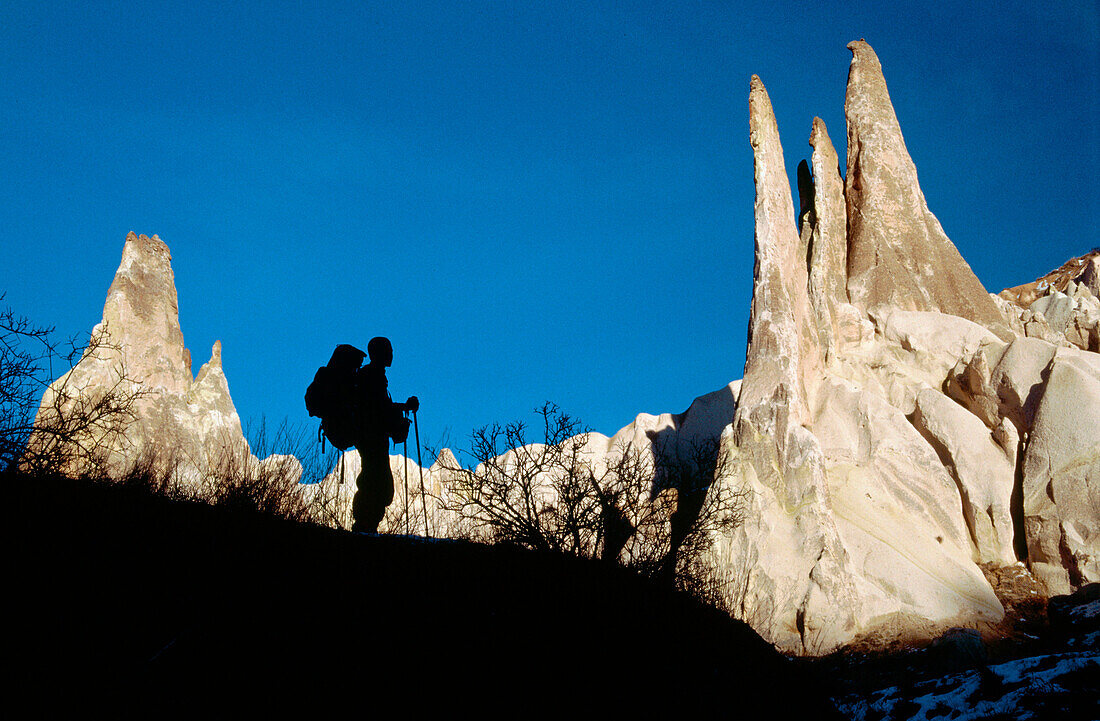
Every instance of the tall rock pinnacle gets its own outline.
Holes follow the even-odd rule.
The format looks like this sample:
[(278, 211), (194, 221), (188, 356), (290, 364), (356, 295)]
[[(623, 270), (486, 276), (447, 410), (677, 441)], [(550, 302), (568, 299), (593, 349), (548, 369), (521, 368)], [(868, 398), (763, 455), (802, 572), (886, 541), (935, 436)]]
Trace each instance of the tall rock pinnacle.
[(46, 389), (38, 414), (49, 413), (59, 400), (101, 396), (107, 389), (136, 393), (132, 408), (134, 419), (121, 438), (110, 435), (91, 439), (90, 445), (98, 447), (111, 472), (125, 472), (128, 464), (148, 452), (167, 465), (178, 461), (185, 477), (196, 478), (219, 463), (235, 459), (234, 455), (249, 450), (221, 366), (221, 342), (215, 342), (210, 361), (202, 367), (196, 379), (191, 378), (191, 360), (179, 323), (178, 301), (168, 246), (155, 235), (151, 237), (129, 233), (125, 241), (121, 261), (107, 295), (101, 323), (92, 331), (94, 340), (76, 366)]
[(846, 283), (847, 248), (846, 235), (847, 228), (843, 181), (840, 175), (838, 157), (823, 121), (815, 116), (809, 141), (813, 149), (812, 159), (813, 175), (813, 225), (809, 248), (809, 284), (810, 298), (824, 335), (823, 344), (827, 355), (831, 355), (840, 335), (838, 314), (841, 305), (848, 302)]
[[(824, 454), (812, 428), (812, 396), (824, 373), (814, 312), (809, 299), (806, 253), (796, 229), (791, 194), (774, 113), (765, 87), (756, 75), (750, 82), (750, 140), (754, 153), (755, 185), (755, 252), (754, 285), (745, 371), (733, 425), (737, 451), (759, 507), (753, 509), (735, 541), (747, 549), (767, 547), (772, 534), (800, 539), (782, 561), (762, 570), (739, 590), (741, 611), (748, 617), (759, 616), (765, 637), (785, 647), (806, 649), (835, 646), (854, 626), (859, 607), (836, 526), (829, 513)], [(774, 597), (790, 598), (792, 602), (781, 610), (774, 607)]]
[(127, 367), (142, 369), (142, 383), (150, 390), (159, 390), (174, 394), (185, 394), (191, 383), (191, 362), (179, 324), (178, 302), (168, 246), (155, 235), (148, 237), (130, 232), (126, 239), (120, 264), (107, 295), (100, 328), (106, 332), (112, 344), (120, 346)]
[(755, 223), (755, 251), (754, 286), (749, 327), (749, 340), (739, 412), (763, 406), (769, 399), (778, 400), (777, 392), (786, 397), (781, 403), (790, 408), (793, 423), (809, 422), (809, 396), (804, 379), (818, 375), (809, 371), (822, 365), (807, 291), (808, 279), (805, 257), (796, 228), (790, 187), (785, 167), (778, 129), (770, 99), (762, 82), (754, 74), (750, 84), (750, 142), (753, 148), (756, 194), (754, 209)]
[(848, 294), (852, 302), (866, 310), (883, 304), (907, 310), (937, 311), (966, 318), (1006, 335), (1008, 331), (995, 304), (929, 209), (918, 182), (916, 167), (908, 154), (878, 58), (870, 45), (861, 40), (847, 44), (852, 53), (845, 103), (848, 137), (847, 173), (845, 187), (848, 223)]

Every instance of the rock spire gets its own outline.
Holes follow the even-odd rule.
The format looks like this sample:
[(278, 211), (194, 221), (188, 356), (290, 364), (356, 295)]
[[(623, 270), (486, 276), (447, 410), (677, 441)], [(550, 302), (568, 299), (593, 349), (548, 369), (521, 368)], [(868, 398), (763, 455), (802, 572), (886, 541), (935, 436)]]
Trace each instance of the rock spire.
[[(221, 365), (221, 342), (215, 342), (210, 359), (192, 379), (190, 352), (186, 349), (179, 321), (178, 301), (168, 246), (155, 235), (151, 237), (129, 233), (125, 239), (121, 261), (107, 294), (101, 321), (91, 333), (102, 341), (98, 347), (93, 344), (73, 369), (52, 384), (43, 397), (40, 414), (52, 406), (61, 387), (67, 397), (96, 397), (111, 388), (138, 394), (133, 409), (135, 418), (123, 437), (105, 436), (111, 440), (103, 442), (94, 439), (91, 445), (101, 448), (101, 459), (112, 473), (124, 472), (129, 464), (148, 453), (164, 464), (178, 463), (185, 478), (196, 479), (217, 465), (249, 452)], [(67, 469), (78, 474), (81, 468)]]
[(872, 47), (862, 40), (847, 45), (852, 54), (845, 104), (848, 133), (847, 166), (845, 188), (848, 222), (847, 292), (852, 302), (866, 311), (883, 304), (907, 310), (934, 311), (960, 316), (985, 326), (1007, 339), (1009, 333), (999, 311), (974, 273), (945, 234), (938, 220), (929, 210), (891, 102), (879, 60)]

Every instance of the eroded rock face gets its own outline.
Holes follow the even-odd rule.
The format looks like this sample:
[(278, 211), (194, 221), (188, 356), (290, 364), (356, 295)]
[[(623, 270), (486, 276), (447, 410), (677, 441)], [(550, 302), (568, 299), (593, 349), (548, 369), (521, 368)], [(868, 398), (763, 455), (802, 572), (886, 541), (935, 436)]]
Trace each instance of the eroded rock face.
[(1038, 402), (1023, 462), (1023, 510), (1026, 525), (1029, 564), (1034, 574), (1052, 595), (1066, 593), (1083, 583), (1100, 581), (1100, 355), (1065, 349), (1059, 349), (1043, 372), (1045, 376), (1044, 390)]
[[(121, 473), (135, 460), (147, 454), (164, 466), (179, 462), (182, 476), (195, 481), (214, 466), (240, 454), (250, 455), (221, 365), (221, 344), (215, 343), (210, 361), (203, 365), (196, 379), (191, 378), (191, 359), (179, 325), (177, 296), (168, 246), (156, 236), (129, 234), (125, 241), (121, 262), (107, 295), (102, 320), (93, 331), (106, 345), (87, 353), (71, 371), (57, 381), (45, 392), (38, 417), (50, 409), (60, 387), (70, 396), (100, 397), (108, 388), (140, 392), (133, 409), (135, 418), (123, 437), (102, 444), (101, 453), (111, 473)], [(73, 468), (68, 471), (78, 473), (83, 469)]]
[(1070, 282), (1076, 282), (1090, 288), (1091, 295), (1098, 296), (1096, 290), (1091, 288), (1100, 266), (1100, 247), (1082, 256), (1070, 259), (1058, 268), (1047, 273), (1033, 281), (1001, 291), (1000, 296), (1023, 308), (1027, 308), (1038, 299), (1054, 291), (1064, 292)]
[[(754, 618), (765, 636), (787, 648), (832, 647), (852, 631), (860, 602), (845, 567), (847, 562), (827, 505), (824, 458), (818, 441), (808, 429), (811, 422), (811, 397), (824, 366), (808, 289), (808, 274), (793, 216), (793, 207), (776, 122), (768, 93), (756, 75), (750, 83), (750, 141), (753, 148), (756, 185), (755, 219), (756, 257), (748, 352), (733, 431), (744, 481), (754, 490), (754, 507), (726, 551), (738, 579), (734, 593), (741, 615)], [(755, 557), (750, 568), (742, 561)]]
[(838, 158), (824, 123), (820, 118), (814, 117), (809, 143), (812, 147), (813, 185), (813, 205), (812, 228), (809, 245), (809, 291), (811, 302), (822, 333), (822, 343), (827, 360), (834, 356), (838, 345), (852, 340), (852, 317), (858, 317), (858, 311), (849, 306), (846, 287), (847, 241), (846, 237), (847, 225), (843, 180), (840, 175)]
[[(913, 423), (929, 442), (956, 483), (963, 505), (964, 517), (978, 562), (1009, 566), (1016, 561), (1013, 545), (1013, 528), (1010, 506), (1016, 468), (1003, 447), (994, 440), (992, 431), (977, 417), (941, 393), (929, 388), (918, 394)], [(1015, 447), (1011, 451), (1014, 462)]]
[(1100, 280), (1100, 248), (1084, 255), (1071, 259), (1058, 268), (1029, 283), (1003, 290), (995, 299), (1002, 314), (1019, 334), (1017, 325), (1021, 326), (1024, 335), (1059, 345), (1100, 353), (1100, 300), (1096, 287)]
[(845, 183), (848, 223), (848, 295), (852, 302), (865, 310), (885, 305), (907, 310), (936, 311), (967, 318), (1007, 337), (1008, 332), (997, 309), (965, 260), (946, 236), (937, 218), (930, 212), (918, 181), (916, 169), (906, 148), (877, 55), (863, 40), (848, 44), (852, 54), (845, 104), (848, 133), (847, 169)]
[(918, 617), (941, 623), (962, 619), (998, 620), (1004, 612), (974, 560), (956, 484), (934, 449), (897, 407), (873, 390), (839, 377), (830, 380), (828, 394), (823, 394), (816, 426), (825, 453), (831, 508), (854, 573), (863, 607), (856, 632), (872, 630), (884, 619), (895, 616)]
[[(977, 563), (1014, 563), (1014, 526), (1010, 507), (1019, 437), (1014, 426), (1004, 426), (996, 402), (983, 404), (990, 426), (939, 390), (962, 359), (999, 358), (1011, 334), (998, 309), (927, 210), (873, 51), (857, 42), (849, 88), (849, 172), (843, 205), (836, 156), (823, 123), (816, 119), (810, 141), (814, 149), (812, 183), (800, 172), (801, 234), (797, 237), (774, 117), (764, 86), (754, 77), (750, 91), (750, 130), (756, 173), (756, 259), (748, 354), (736, 418), (724, 437), (740, 461), (736, 481), (751, 490), (752, 506), (741, 529), (718, 543), (717, 555), (734, 591), (729, 604), (769, 640), (790, 651), (823, 652), (889, 619), (918, 617), (936, 622), (998, 618), (1004, 613)], [(977, 374), (989, 389), (989, 370)]]
[[(987, 346), (953, 369), (947, 385), (948, 393), (992, 429), (992, 438), (1015, 469), (1014, 491), (1022, 500), (1014, 531), (1027, 547), (1023, 552), (1036, 578), (1047, 594), (1060, 594), (1096, 577), (1100, 543), (1100, 465), (1100, 419), (1096, 416), (1100, 401), (1100, 355), (1030, 337), (1019, 337), (1002, 349)], [(994, 454), (986, 447), (982, 469), (995, 469)], [(981, 448), (975, 429), (967, 446), (972, 454)], [(963, 428), (963, 421), (956, 420), (954, 427)]]
[(1100, 298), (1100, 252), (1096, 252), (1089, 257), (1086, 261), (1082, 272), (1077, 279), (1078, 283), (1085, 286), (1090, 292), (1093, 297)]

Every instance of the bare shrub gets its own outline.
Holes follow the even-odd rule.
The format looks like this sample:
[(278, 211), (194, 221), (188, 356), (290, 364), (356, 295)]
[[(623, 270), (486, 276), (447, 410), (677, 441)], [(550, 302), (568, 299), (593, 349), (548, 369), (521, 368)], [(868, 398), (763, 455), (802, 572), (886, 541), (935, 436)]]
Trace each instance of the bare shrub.
[(125, 489), (142, 493), (159, 495), (178, 500), (195, 500), (195, 488), (185, 480), (180, 471), (182, 465), (178, 456), (164, 457), (160, 455), (150, 446), (144, 446), (137, 457), (133, 459), (123, 471), (114, 478), (101, 477), (94, 480), (110, 481)]
[(579, 423), (548, 402), (535, 412), (541, 417), (542, 443), (528, 443), (526, 424), (519, 420), (503, 426), (496, 424), (475, 430), (471, 435), (471, 449), (466, 454), (475, 465), (468, 467), (453, 463), (443, 467), (451, 482), (446, 508), (461, 519), (455, 527), (467, 529), (471, 535), (495, 542), (507, 542), (538, 550), (551, 550), (592, 557), (601, 540), (600, 503), (593, 491), (594, 481), (591, 468), (583, 456), (588, 434), (581, 433)]
[[(145, 394), (138, 383), (128, 376), (122, 363), (118, 363), (110, 384), (91, 393), (72, 387), (72, 370), (82, 358), (105, 357), (119, 353), (119, 348), (108, 340), (106, 328), (97, 328), (83, 346), (71, 338), (61, 349), (51, 338), (54, 329), (35, 325), (7, 308), (0, 311), (0, 470), (17, 468), (27, 474), (77, 474), (106, 475), (112, 452), (124, 444), (126, 430), (136, 417), (135, 404)], [(55, 365), (64, 366), (67, 372), (55, 382)]]
[(679, 587), (713, 603), (721, 599), (723, 585), (709, 561), (708, 551), (717, 535), (728, 533), (743, 520), (745, 494), (728, 483), (714, 483), (730, 471), (730, 459), (717, 439), (663, 441), (653, 438), (645, 448), (624, 444), (605, 455), (587, 450), (589, 437), (574, 420), (549, 402), (535, 412), (540, 418), (541, 442), (530, 444), (524, 422), (486, 426), (472, 432), (470, 450), (463, 453), (469, 464), (449, 463), (443, 466), (449, 480), (443, 506), (457, 518), (450, 535), (616, 561), (640, 573)]
[(309, 521), (314, 519), (302, 492), (302, 483), (307, 467), (299, 458), (305, 459), (311, 474), (316, 478), (317, 462), (309, 455), (308, 435), (302, 426), (292, 426), (285, 420), (270, 433), (265, 418), (258, 425), (249, 432), (251, 443), (223, 444), (224, 450), (221, 456), (210, 462), (200, 481), (198, 494), (201, 500), (230, 510), (276, 516), (298, 521)]
[(707, 556), (716, 536), (728, 533), (743, 521), (745, 493), (726, 483), (715, 483), (730, 471), (730, 458), (717, 439), (701, 438), (688, 440), (655, 441), (647, 448), (623, 444), (611, 451), (605, 470), (594, 487), (603, 508), (604, 532), (603, 558), (614, 558), (642, 574), (670, 583), (719, 606), (722, 584)]

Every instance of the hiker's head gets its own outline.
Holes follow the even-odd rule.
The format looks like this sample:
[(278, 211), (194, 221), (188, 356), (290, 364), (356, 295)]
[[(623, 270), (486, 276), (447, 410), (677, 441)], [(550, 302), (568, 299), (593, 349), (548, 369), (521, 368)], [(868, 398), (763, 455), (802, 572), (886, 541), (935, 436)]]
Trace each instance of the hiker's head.
[(392, 364), (393, 354), (392, 346), (389, 340), (384, 337), (375, 337), (370, 340), (367, 347), (368, 355), (372, 364), (378, 364), (384, 367), (388, 367)]

